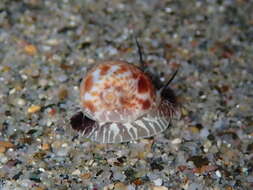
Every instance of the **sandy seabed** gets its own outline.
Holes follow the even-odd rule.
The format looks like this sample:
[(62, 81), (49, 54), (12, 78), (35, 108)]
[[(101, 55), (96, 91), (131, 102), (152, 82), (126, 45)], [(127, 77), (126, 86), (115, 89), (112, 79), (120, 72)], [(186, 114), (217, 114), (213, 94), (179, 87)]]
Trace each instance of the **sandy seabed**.
[[(95, 190), (133, 190), (137, 189), (166, 190), (218, 190), (253, 189), (253, 45), (253, 2), (249, 0), (217, 0), (211, 1), (153, 0), (126, 1), (120, 0), (105, 1), (59, 0), (1, 0), (0, 5), (0, 190), (52, 190), (82, 189)], [(91, 142), (72, 130), (69, 123), (69, 118), (80, 109), (79, 102), (79, 84), (87, 69), (98, 61), (114, 59), (124, 60), (137, 65), (139, 61), (134, 37), (137, 36), (144, 49), (144, 58), (150, 70), (164, 82), (179, 68), (178, 75), (170, 86), (174, 91), (181, 106), (179, 115), (175, 117), (166, 131), (151, 138), (126, 143), (105, 145)]]

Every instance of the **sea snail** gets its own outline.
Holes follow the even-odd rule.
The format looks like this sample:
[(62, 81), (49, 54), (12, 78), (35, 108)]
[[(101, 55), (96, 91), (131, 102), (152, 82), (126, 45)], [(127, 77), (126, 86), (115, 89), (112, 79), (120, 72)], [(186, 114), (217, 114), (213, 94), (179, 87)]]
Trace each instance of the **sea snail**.
[[(72, 117), (70, 122), (73, 129), (81, 132), (86, 137), (94, 141), (102, 143), (117, 143), (130, 141), (153, 136), (165, 130), (168, 126), (175, 110), (174, 101), (170, 100), (171, 91), (168, 87), (168, 85), (173, 79), (177, 73), (176, 71), (166, 85), (159, 89), (155, 87), (150, 77), (140, 68), (124, 61), (104, 61), (90, 69), (82, 80), (80, 87), (80, 98), (81, 106), (84, 112), (85, 113), (79, 112)], [(139, 51), (140, 61), (143, 67), (141, 48), (137, 40), (136, 41)]]

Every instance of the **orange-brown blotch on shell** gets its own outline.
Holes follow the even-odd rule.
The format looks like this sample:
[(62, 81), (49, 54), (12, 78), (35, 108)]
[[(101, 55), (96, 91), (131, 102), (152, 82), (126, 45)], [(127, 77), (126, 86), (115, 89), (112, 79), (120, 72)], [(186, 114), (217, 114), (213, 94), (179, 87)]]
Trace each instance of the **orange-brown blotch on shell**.
[(141, 93), (146, 93), (148, 92), (151, 87), (152, 89), (152, 84), (148, 81), (146, 76), (144, 75), (140, 75), (138, 81), (138, 92)]
[(90, 74), (89, 77), (88, 75), (84, 82), (84, 89), (86, 92), (91, 90), (93, 83), (93, 78)]
[(92, 102), (90, 101), (84, 101), (83, 103), (83, 107), (85, 107), (91, 111), (91, 112), (95, 112), (96, 110), (96, 109)]
[(127, 72), (128, 68), (124, 65), (122, 65), (121, 64), (120, 69), (117, 70), (115, 74), (122, 74), (126, 72)]
[(145, 110), (150, 108), (151, 104), (149, 100), (145, 100), (142, 104), (142, 108)]
[(108, 71), (110, 68), (110, 66), (106, 65), (102, 65), (100, 69), (100, 74), (102, 75), (106, 75)]

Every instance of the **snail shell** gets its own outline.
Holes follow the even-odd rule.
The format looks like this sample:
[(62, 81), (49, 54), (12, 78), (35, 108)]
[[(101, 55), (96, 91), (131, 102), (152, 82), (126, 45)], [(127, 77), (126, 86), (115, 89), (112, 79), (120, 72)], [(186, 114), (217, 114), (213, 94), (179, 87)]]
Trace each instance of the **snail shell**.
[(81, 103), (85, 111), (90, 118), (101, 123), (102, 122), (119, 122), (123, 123), (135, 120), (146, 113), (151, 109), (155, 108), (156, 95), (151, 80), (140, 70), (136, 67), (125, 62), (119, 61), (108, 61), (98, 65), (89, 72), (83, 80), (80, 89)]
[(86, 75), (83, 79), (80, 86), (80, 98), (81, 106), (84, 111), (84, 115), (80, 113), (71, 118), (71, 124), (73, 128), (83, 132), (84, 136), (100, 143), (116, 143), (129, 141), (152, 136), (165, 130), (169, 125), (174, 109), (172, 104), (164, 97), (165, 91), (157, 90), (154, 86), (149, 76), (137, 67), (124, 61), (106, 61), (94, 66)]

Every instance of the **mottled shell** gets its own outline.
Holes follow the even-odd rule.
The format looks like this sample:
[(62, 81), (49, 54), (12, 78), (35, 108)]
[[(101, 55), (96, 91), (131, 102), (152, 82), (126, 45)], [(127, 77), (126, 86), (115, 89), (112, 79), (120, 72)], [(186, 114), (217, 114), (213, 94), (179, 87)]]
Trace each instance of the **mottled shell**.
[(143, 73), (140, 69), (135, 66), (122, 61), (108, 61), (97, 65), (89, 71), (83, 79), (80, 88), (81, 103), (87, 115), (92, 119), (99, 122), (131, 122), (144, 115), (156, 106), (156, 96), (153, 84), (148, 76)]
[(117, 143), (135, 140), (140, 138), (149, 137), (161, 132), (167, 128), (174, 110), (172, 104), (168, 100), (166, 87), (161, 91), (156, 92), (156, 90), (152, 83), (151, 79), (142, 71), (137, 67), (124, 61), (109, 61), (98, 64), (88, 71), (81, 83), (80, 90), (81, 106), (85, 113), (80, 112), (71, 118), (71, 124), (74, 129), (82, 132), (84, 136), (100, 143)]

